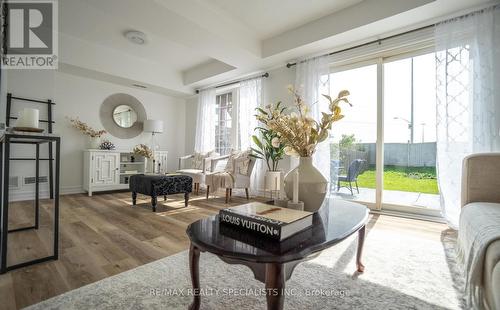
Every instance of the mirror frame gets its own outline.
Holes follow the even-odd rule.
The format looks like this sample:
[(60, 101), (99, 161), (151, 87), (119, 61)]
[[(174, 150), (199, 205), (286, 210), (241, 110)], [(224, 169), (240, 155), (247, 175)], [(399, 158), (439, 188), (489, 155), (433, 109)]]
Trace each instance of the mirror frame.
[[(143, 131), (143, 123), (147, 118), (146, 111), (143, 105), (138, 99), (131, 95), (123, 93), (117, 93), (107, 97), (100, 106), (100, 119), (105, 130), (110, 134), (115, 137), (123, 139), (129, 139), (139, 136)], [(128, 105), (137, 113), (137, 120), (130, 128), (123, 128), (116, 124), (113, 115), (114, 110), (121, 105)]]

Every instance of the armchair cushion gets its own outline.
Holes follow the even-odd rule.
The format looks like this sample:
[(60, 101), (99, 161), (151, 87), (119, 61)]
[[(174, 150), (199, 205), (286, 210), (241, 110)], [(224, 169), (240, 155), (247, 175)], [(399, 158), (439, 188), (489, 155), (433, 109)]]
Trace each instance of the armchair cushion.
[(206, 178), (205, 182), (208, 187), (209, 185), (212, 190), (212, 192), (216, 192), (219, 188), (234, 188), (235, 177), (230, 173), (228, 172), (221, 171), (219, 172), (215, 172), (206, 174)]
[(193, 183), (204, 183), (204, 175), (202, 170), (200, 169), (181, 169), (176, 171), (178, 173), (192, 177)]
[(203, 161), (210, 157), (211, 157), (214, 152), (215, 151), (212, 151), (203, 153), (195, 152), (194, 154), (192, 164), (192, 169), (199, 169), (199, 170), (203, 169)]
[(249, 171), (250, 157), (251, 152), (250, 148), (249, 150), (241, 151), (232, 150), (224, 170), (227, 172), (237, 173), (243, 175), (248, 175)]

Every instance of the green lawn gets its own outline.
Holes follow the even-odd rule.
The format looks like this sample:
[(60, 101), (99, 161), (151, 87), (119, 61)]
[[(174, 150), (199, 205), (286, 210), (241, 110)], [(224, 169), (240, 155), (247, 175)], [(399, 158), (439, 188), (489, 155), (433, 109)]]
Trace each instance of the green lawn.
[[(437, 183), (435, 168), (429, 167), (412, 167), (408, 168), (404, 167), (386, 166), (384, 172), (384, 189), (389, 190), (394, 190), (412, 192), (416, 192), (432, 194), (439, 194)], [(358, 183), (359, 187), (370, 188), (376, 188), (375, 173), (375, 167), (370, 167), (362, 174), (358, 176)]]

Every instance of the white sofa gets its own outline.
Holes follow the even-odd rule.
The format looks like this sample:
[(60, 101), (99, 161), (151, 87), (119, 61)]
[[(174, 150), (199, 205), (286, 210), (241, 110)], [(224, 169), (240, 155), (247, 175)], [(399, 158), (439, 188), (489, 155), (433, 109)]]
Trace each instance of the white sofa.
[[(460, 229), (466, 229), (467, 232), (488, 234), (484, 231), (488, 228), (481, 225), (481, 221), (477, 219), (483, 214), (490, 218), (500, 218), (500, 153), (486, 153), (482, 154), (476, 154), (466, 157), (463, 162), (462, 191), (462, 208), (470, 208), (461, 212), (460, 225)], [(500, 309), (500, 236), (487, 245), (484, 255), (484, 262), (482, 268), (482, 278), (483, 298), (485, 306), (489, 309)]]

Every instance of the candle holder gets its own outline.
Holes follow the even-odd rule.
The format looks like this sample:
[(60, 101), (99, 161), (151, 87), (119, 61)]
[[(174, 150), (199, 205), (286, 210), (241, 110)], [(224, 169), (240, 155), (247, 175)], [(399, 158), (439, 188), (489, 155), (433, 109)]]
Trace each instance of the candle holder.
[(304, 209), (304, 202), (300, 201), (296, 202), (290, 201), (288, 201), (287, 206), (287, 208), (296, 210), (303, 211)]
[(286, 198), (275, 198), (274, 201), (274, 205), (279, 207), (286, 208), (288, 207), (288, 202), (290, 201)]

